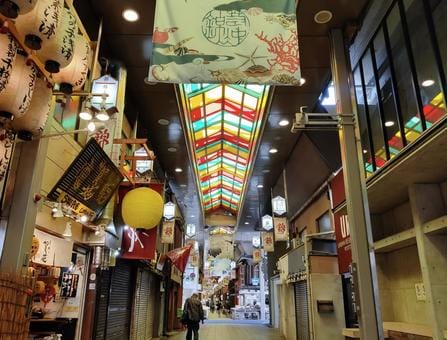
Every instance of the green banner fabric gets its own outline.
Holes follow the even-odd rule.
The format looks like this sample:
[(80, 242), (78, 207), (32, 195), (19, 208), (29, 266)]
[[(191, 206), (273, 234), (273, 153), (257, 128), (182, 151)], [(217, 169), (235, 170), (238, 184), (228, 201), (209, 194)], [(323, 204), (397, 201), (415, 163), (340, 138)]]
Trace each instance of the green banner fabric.
[(237, 1), (225, 0), (157, 0), (153, 38), (153, 50), (149, 78), (150, 82), (181, 83), (216, 83), (239, 84), (300, 85), (300, 65), (295, 0), (241, 0)]

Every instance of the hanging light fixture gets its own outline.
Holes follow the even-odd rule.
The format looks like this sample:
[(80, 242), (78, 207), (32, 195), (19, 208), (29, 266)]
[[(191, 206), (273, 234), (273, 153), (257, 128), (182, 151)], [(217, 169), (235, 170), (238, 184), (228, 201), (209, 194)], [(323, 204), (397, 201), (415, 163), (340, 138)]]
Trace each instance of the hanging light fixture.
[(107, 121), (111, 118), (110, 117), (106, 110), (106, 102), (107, 96), (105, 95), (102, 96), (101, 110), (96, 114), (95, 118), (99, 120), (100, 121)]
[(70, 222), (67, 222), (66, 225), (64, 232), (63, 231), (63, 236), (68, 238), (71, 237), (72, 237), (72, 226)]
[(91, 107), (91, 98), (90, 96), (83, 102), (81, 111), (79, 114), (80, 119), (88, 121), (92, 120), (93, 117)]
[(58, 202), (56, 203), (55, 203), (52, 209), (52, 217), (55, 218), (60, 218), (64, 217), (64, 216), (62, 208), (62, 203)]

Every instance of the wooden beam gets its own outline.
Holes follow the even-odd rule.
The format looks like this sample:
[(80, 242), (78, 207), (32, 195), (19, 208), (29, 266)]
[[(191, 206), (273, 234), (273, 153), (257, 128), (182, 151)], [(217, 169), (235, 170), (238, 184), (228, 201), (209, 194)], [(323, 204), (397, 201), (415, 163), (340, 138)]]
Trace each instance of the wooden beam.
[(141, 138), (133, 138), (129, 139), (114, 139), (113, 143), (116, 144), (145, 144), (147, 141), (147, 139)]

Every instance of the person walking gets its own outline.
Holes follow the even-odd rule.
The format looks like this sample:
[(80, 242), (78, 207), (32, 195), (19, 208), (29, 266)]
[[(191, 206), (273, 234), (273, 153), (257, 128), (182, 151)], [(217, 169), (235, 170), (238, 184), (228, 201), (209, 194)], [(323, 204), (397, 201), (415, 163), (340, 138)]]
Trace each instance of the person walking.
[(204, 313), (201, 301), (200, 300), (198, 294), (194, 293), (192, 296), (185, 301), (183, 312), (182, 322), (186, 324), (187, 330), (186, 340), (192, 340), (192, 335), (194, 332), (194, 340), (199, 340), (199, 336), (200, 320), (203, 324), (204, 317)]

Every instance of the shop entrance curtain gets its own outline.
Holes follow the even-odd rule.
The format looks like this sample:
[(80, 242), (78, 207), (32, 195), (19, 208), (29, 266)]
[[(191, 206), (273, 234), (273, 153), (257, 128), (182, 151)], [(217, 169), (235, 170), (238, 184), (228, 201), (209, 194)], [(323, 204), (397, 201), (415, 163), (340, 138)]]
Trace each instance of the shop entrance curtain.
[(266, 84), (273, 85), (299, 85), (300, 75), (300, 67), (295, 0), (241, 0), (237, 1), (225, 0), (157, 0), (153, 37), (152, 56), (149, 77), (150, 82), (187, 83)]

